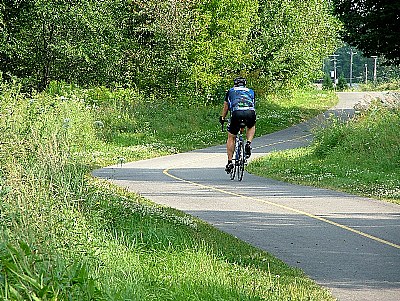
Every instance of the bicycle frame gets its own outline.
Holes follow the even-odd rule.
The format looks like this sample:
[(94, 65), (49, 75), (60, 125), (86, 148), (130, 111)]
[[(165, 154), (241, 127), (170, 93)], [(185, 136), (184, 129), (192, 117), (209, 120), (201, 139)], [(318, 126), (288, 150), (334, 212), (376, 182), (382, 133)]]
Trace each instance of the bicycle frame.
[[(233, 156), (234, 164), (234, 168), (231, 170), (230, 175), (230, 180), (234, 180), (237, 172), (238, 177), (238, 181), (242, 181), (243, 176), (246, 163), (245, 151), (244, 150), (243, 132), (244, 132), (245, 125), (242, 121), (240, 124), (240, 128), (239, 132), (236, 136), (235, 140), (234, 157)], [(224, 124), (222, 124), (222, 126), (221, 130), (224, 131)]]

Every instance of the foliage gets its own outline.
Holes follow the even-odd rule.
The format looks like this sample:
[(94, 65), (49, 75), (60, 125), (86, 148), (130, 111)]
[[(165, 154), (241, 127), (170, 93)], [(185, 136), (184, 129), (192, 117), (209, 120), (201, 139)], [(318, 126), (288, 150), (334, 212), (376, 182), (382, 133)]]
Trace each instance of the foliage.
[(32, 249), (25, 241), (19, 241), (17, 246), (10, 244), (5, 245), (3, 239), (0, 248), (0, 297), (4, 300), (109, 300), (100, 290), (97, 286), (93, 278), (89, 276), (87, 264), (76, 261), (69, 265), (60, 257), (53, 258), (48, 256), (50, 254), (42, 254), (37, 250)]
[(120, 80), (124, 81), (125, 66), (120, 53), (132, 47), (131, 41), (125, 38), (126, 32), (115, 29), (123, 23), (125, 9), (123, 1), (45, 1), (41, 0), (31, 1), (6, 1), (2, 8), (3, 20), (2, 34), (6, 42), (0, 49), (0, 56), (3, 72), (25, 79), (37, 89), (42, 90), (49, 84), (50, 80), (59, 79), (80, 84), (96, 84), (100, 83), (109, 84)]
[(347, 82), (344, 77), (344, 75), (342, 72), (340, 76), (339, 75), (337, 86), (336, 85), (337, 90), (342, 91), (346, 90), (348, 86), (347, 87)]
[(344, 31), (341, 33), (345, 41), (361, 50), (368, 56), (377, 55), (382, 55), (386, 57), (388, 64), (400, 65), (400, 43), (398, 37), (400, 33), (398, 23), (400, 8), (396, 1), (368, 0), (333, 0), (334, 12), (344, 24)]
[(190, 76), (190, 65), (188, 59), (190, 44), (195, 34), (198, 29), (198, 25), (195, 19), (195, 11), (198, 1), (185, 1), (133, 1), (128, 5), (129, 9), (127, 12), (130, 22), (129, 27), (130, 39), (136, 43), (137, 47), (128, 51), (128, 55), (126, 58), (132, 83), (136, 85), (141, 89), (154, 93), (161, 89), (161, 93), (168, 94), (176, 93), (176, 90), (185, 89), (185, 79)]
[(384, 82), (376, 84), (372, 83), (374, 82), (370, 82), (367, 84), (362, 84), (360, 85), (360, 89), (363, 91), (400, 91), (400, 80), (391, 80), (393, 81)]
[(288, 85), (299, 85), (307, 80), (318, 78), (322, 59), (328, 55), (336, 46), (336, 34), (339, 26), (335, 19), (329, 13), (329, 6), (326, 1), (315, 0), (311, 1), (275, 1), (259, 1), (260, 5), (260, 25), (255, 29), (253, 42), (255, 46), (254, 55), (256, 59), (256, 65), (260, 70), (260, 75), (265, 77), (267, 83), (274, 84), (277, 82), (278, 87)]
[(333, 90), (333, 84), (332, 80), (329, 75), (325, 73), (324, 76), (322, 84), (322, 89), (325, 90)]
[[(209, 0), (203, 1), (200, 7), (200, 30), (192, 47), (192, 71), (194, 74), (195, 91), (200, 87), (200, 93), (214, 94), (219, 87), (227, 87), (227, 81), (242, 71), (246, 73), (253, 60), (251, 54), (251, 44), (249, 40), (250, 34), (255, 21), (258, 19), (257, 14), (257, 0), (246, 1)], [(201, 88), (204, 84), (212, 88), (211, 90), (205, 91)]]
[(181, 100), (190, 100), (198, 102), (215, 102), (222, 99), (224, 91), (234, 76), (241, 74), (249, 77), (249, 82), (259, 92), (264, 92), (266, 83), (269, 90), (296, 86), (316, 77), (322, 59), (335, 48), (338, 23), (330, 14), (328, 3), (322, 0), (304, 1), (221, 0), (147, 1), (116, 0), (100, 1), (85, 0), (81, 1), (13, 1), (5, 1), (0, 8), (2, 19), (0, 53), (1, 70), (9, 80), (12, 75), (25, 79), (27, 83), (41, 91), (54, 79), (87, 86), (95, 85), (135, 87), (149, 95), (182, 96)]
[[(109, 149), (113, 148), (120, 155), (108, 163), (116, 163), (118, 157), (127, 160), (135, 160), (152, 156), (191, 150), (226, 142), (226, 133), (221, 132), (217, 119), (221, 106), (214, 104), (202, 105), (196, 104), (196, 110), (194, 114), (192, 101), (169, 98), (160, 103), (156, 97), (149, 98), (134, 88), (121, 88), (111, 89), (100, 87), (83, 89), (75, 86), (52, 81), (46, 91), (49, 96), (66, 101), (73, 99), (80, 99), (91, 112), (96, 135), (101, 141), (106, 142)], [(258, 116), (257, 135), (268, 133), (291, 125), (313, 116), (334, 104), (335, 98), (331, 95), (325, 95), (312, 90), (306, 90), (302, 92), (293, 92), (284, 96), (277, 94), (266, 97), (260, 96), (257, 101), (257, 110)], [(89, 155), (89, 157), (96, 157), (95, 161), (102, 162), (109, 156), (98, 151), (95, 156)], [(321, 103), (322, 95), (326, 98)]]

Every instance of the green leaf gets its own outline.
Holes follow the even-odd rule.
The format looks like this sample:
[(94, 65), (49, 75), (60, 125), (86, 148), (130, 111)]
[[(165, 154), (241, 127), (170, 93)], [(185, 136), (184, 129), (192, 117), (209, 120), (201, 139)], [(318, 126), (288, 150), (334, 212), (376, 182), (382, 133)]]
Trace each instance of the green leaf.
[(26, 300), (23, 297), (12, 285), (8, 284), (8, 288), (10, 293), (10, 297), (13, 297), (10, 299), (15, 300), (22, 300), (20, 301)]
[(26, 256), (31, 255), (32, 255), (32, 251), (28, 244), (25, 242), (20, 240), (19, 243), (20, 248), (23, 250)]

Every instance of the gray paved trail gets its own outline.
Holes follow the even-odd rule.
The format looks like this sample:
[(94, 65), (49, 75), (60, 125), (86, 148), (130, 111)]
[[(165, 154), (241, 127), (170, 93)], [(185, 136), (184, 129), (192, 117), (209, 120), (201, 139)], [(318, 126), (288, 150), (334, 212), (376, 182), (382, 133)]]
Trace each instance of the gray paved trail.
[[(230, 181), (223, 169), (226, 162), (225, 146), (219, 146), (197, 151), (114, 166), (94, 171), (95, 176), (105, 178), (140, 194), (158, 203), (179, 209), (205, 220), (216, 227), (273, 254), (290, 265), (303, 269), (310, 277), (331, 290), (334, 296), (343, 301), (352, 300), (382, 300), (389, 301), (400, 300), (400, 206), (392, 204), (323, 189), (293, 185), (251, 175), (246, 173), (242, 182)], [(253, 143), (254, 151), (252, 159), (272, 151), (308, 145), (312, 138), (309, 130), (325, 117), (320, 117), (282, 131), (255, 139)], [(344, 116), (351, 115), (354, 103), (361, 99), (363, 93), (339, 93), (340, 102), (330, 113)]]

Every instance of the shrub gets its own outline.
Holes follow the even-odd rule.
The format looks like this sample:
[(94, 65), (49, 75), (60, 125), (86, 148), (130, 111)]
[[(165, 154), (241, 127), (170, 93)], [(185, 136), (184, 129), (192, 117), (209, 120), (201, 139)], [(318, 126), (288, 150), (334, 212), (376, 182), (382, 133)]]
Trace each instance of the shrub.
[(338, 79), (337, 90), (342, 91), (346, 90), (347, 88), (347, 83), (344, 77), (343, 72)]
[(24, 241), (19, 241), (18, 246), (11, 243), (5, 244), (3, 241), (0, 245), (0, 298), (3, 300), (108, 300), (102, 293), (97, 286), (93, 278), (89, 276), (87, 266), (84, 262), (80, 262), (76, 260), (69, 264), (63, 259), (58, 256), (49, 256), (49, 254), (43, 254), (32, 248)]
[(333, 84), (331, 79), (328, 74), (325, 74), (323, 80), (322, 85), (322, 89), (325, 90), (332, 90), (333, 88)]
[(327, 121), (327, 125), (325, 128), (318, 130), (315, 136), (314, 145), (315, 146), (314, 151), (315, 155), (319, 158), (325, 158), (330, 152), (334, 151), (334, 148), (338, 146), (341, 142), (342, 143), (345, 136), (345, 126), (338, 120), (333, 116)]

